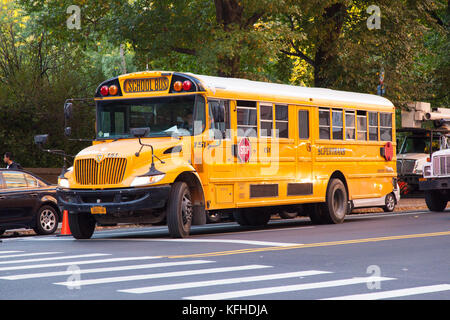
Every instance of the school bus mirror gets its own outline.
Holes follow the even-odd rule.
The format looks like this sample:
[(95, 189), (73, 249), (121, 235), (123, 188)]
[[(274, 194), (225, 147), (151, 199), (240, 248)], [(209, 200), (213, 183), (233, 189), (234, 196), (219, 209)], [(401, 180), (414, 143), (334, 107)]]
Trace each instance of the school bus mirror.
[(42, 135), (38, 135), (34, 136), (34, 143), (37, 145), (42, 145), (46, 143), (48, 139), (48, 134), (44, 134)]
[(150, 133), (150, 128), (148, 127), (143, 127), (141, 128), (130, 128), (130, 133), (135, 137), (140, 138), (144, 137)]
[(66, 127), (64, 130), (64, 135), (68, 137), (71, 136), (72, 130), (71, 132), (71, 127)]
[(64, 115), (66, 119), (71, 119), (72, 115), (72, 110), (73, 104), (70, 102), (66, 102), (64, 105)]

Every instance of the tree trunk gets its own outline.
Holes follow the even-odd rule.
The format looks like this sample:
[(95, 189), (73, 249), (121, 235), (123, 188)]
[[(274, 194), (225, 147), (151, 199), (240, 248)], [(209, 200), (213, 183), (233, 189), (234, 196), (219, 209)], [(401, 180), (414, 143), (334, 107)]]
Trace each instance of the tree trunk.
[(336, 62), (338, 57), (338, 52), (336, 52), (336, 45), (342, 30), (347, 8), (343, 3), (337, 3), (325, 9), (325, 13), (323, 14), (324, 22), (323, 28), (324, 32), (324, 37), (318, 45), (314, 60), (315, 64), (314, 69), (314, 83), (315, 87), (326, 87), (332, 85), (336, 79), (330, 78), (330, 74), (327, 74), (326, 70)]

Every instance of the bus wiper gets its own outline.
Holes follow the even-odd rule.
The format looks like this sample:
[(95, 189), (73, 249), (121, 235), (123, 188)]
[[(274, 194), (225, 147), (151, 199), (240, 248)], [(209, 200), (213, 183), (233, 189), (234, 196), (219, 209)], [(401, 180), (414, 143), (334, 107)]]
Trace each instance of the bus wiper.
[(160, 175), (164, 173), (160, 171), (155, 168), (154, 162), (154, 158), (157, 158), (162, 164), (166, 163), (163, 161), (158, 157), (154, 154), (154, 150), (152, 145), (142, 143), (141, 138), (142, 138), (149, 134), (151, 128), (147, 127), (142, 127), (144, 128), (130, 128), (130, 133), (135, 137), (137, 137), (141, 147), (138, 152), (135, 153), (136, 157), (139, 157), (140, 153), (142, 150), (144, 146), (150, 147), (152, 152), (152, 158), (151, 165), (149, 171), (145, 174), (142, 176), (151, 176)]

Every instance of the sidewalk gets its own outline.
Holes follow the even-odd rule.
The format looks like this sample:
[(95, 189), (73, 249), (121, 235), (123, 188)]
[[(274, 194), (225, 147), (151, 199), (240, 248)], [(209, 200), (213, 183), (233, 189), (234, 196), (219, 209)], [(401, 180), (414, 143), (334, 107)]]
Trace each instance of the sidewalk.
[[(428, 210), (424, 198), (401, 198), (399, 202), (396, 206), (394, 212), (408, 211), (413, 210)], [(364, 213), (383, 212), (383, 209), (379, 208), (363, 208), (361, 209), (355, 209), (354, 208), (353, 213)]]

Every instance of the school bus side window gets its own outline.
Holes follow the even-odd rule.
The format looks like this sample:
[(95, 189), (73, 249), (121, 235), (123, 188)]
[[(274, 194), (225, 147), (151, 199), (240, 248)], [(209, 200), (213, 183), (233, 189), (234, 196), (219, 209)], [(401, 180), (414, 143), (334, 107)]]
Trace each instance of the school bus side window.
[(365, 111), (357, 111), (357, 139), (360, 140), (367, 140), (367, 112)]
[(319, 138), (322, 139), (330, 139), (330, 113), (329, 109), (319, 109)]
[(211, 121), (211, 127), (214, 131), (214, 137), (218, 139), (228, 139), (231, 137), (230, 124), (230, 104), (228, 100), (208, 100), (209, 106), (209, 110)]
[(369, 140), (374, 141), (378, 141), (378, 113), (376, 112), (369, 112)]
[(260, 136), (263, 137), (272, 137), (273, 133), (273, 105), (271, 104), (260, 104)]
[(286, 105), (275, 105), (275, 115), (276, 117), (275, 128), (279, 138), (289, 138), (288, 121), (288, 106)]
[(255, 101), (249, 101), (237, 100), (237, 132), (238, 136), (257, 137), (257, 107)]
[(299, 134), (299, 139), (309, 139), (309, 111), (307, 110), (299, 110), (298, 113)]
[(332, 125), (333, 139), (336, 140), (343, 140), (343, 110), (336, 109), (332, 109)]
[(345, 113), (345, 120), (346, 140), (354, 140), (355, 138), (355, 111), (351, 110), (346, 110)]
[(380, 139), (383, 141), (392, 141), (392, 114), (390, 113), (380, 113)]

